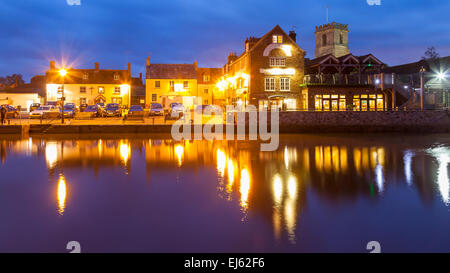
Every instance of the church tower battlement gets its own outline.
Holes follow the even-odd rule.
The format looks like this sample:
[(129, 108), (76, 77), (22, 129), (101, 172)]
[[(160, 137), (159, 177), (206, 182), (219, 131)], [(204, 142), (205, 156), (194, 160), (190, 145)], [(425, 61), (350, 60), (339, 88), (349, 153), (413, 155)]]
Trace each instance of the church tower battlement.
[(336, 57), (338, 57), (349, 54), (348, 41), (348, 24), (343, 24), (332, 22), (333, 23), (325, 24), (320, 26), (316, 26), (315, 37), (316, 42), (315, 49), (315, 58), (317, 58), (331, 53)]

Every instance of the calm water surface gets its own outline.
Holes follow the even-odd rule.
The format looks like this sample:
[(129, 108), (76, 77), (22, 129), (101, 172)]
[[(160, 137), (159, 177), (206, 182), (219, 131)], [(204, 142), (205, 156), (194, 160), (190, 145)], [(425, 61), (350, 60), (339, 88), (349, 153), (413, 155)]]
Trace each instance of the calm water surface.
[(0, 252), (67, 252), (66, 243), (74, 240), (81, 243), (82, 252), (366, 252), (367, 241), (380, 241), (382, 252), (407, 251), (450, 251), (450, 208), (449, 185), (450, 135), (405, 136), (397, 135), (286, 135), (280, 137), (280, 146), (277, 152), (259, 152), (260, 145), (256, 142), (197, 141), (175, 142), (165, 136), (132, 136), (26, 137), (0, 137)]

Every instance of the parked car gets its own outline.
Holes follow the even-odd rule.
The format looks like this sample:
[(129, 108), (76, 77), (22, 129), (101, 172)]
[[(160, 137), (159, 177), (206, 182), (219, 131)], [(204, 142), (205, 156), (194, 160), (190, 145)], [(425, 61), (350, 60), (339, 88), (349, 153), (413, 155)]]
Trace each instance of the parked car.
[(176, 117), (182, 115), (184, 111), (185, 110), (183, 105), (180, 103), (171, 103), (169, 107), (169, 111), (168, 115), (171, 117)]
[(111, 103), (107, 104), (103, 112), (103, 116), (106, 117), (120, 117), (122, 116), (122, 112), (120, 108), (118, 103)]
[(195, 110), (195, 111), (197, 114), (208, 115), (216, 115), (222, 112), (220, 106), (214, 105), (198, 105)]
[(84, 110), (85, 113), (92, 113), (92, 117), (93, 116), (99, 117), (102, 116), (102, 111), (101, 107), (100, 107), (97, 105), (88, 105)]
[(7, 119), (8, 117), (17, 118), (19, 115), (19, 111), (14, 107), (10, 105), (6, 104), (2, 105), (5, 107), (7, 111), (6, 114)]
[(142, 117), (143, 119), (144, 114), (144, 110), (141, 105), (133, 105), (128, 109), (128, 112), (127, 116), (130, 117)]
[(30, 113), (29, 118), (45, 118), (49, 116), (50, 115), (54, 114), (55, 116), (59, 116), (60, 114), (60, 112), (58, 108), (53, 105), (43, 105), (45, 106), (40, 106), (39, 108), (35, 110)]
[(40, 103), (33, 103), (30, 105), (29, 112), (31, 112), (37, 109), (41, 106)]
[(84, 103), (82, 104), (80, 104), (79, 111), (81, 112), (85, 112), (83, 111), (87, 108), (88, 104)]
[(76, 105), (73, 103), (67, 103), (64, 105), (64, 109), (62, 111), (64, 115), (64, 117), (68, 117), (72, 118), (76, 115), (75, 114), (77, 111)]
[(150, 116), (159, 115), (164, 115), (164, 110), (161, 104), (159, 103), (153, 103), (150, 105), (150, 109), (149, 114)]

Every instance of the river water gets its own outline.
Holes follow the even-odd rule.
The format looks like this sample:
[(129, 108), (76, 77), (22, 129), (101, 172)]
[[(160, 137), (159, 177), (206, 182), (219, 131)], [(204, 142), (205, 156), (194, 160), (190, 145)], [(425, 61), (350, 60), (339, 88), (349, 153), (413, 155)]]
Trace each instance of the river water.
[(450, 135), (282, 135), (277, 152), (261, 152), (259, 143), (254, 141), (191, 141), (177, 142), (165, 135), (111, 136), (90, 136), (0, 137), (0, 252), (69, 252), (65, 247), (70, 240), (80, 242), (82, 252), (369, 252), (365, 247), (370, 240), (380, 242), (382, 252), (450, 252), (450, 208), (449, 185)]

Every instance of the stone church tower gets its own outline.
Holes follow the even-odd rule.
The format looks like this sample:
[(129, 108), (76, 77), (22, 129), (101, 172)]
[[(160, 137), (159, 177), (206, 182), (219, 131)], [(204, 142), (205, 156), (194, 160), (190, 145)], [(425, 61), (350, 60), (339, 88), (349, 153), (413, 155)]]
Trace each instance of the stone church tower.
[(349, 54), (348, 43), (348, 32), (349, 32), (347, 24), (341, 24), (334, 22), (320, 26), (316, 26), (315, 37), (316, 42), (315, 51), (315, 58), (317, 58), (332, 53), (335, 57), (339, 57), (344, 55)]

